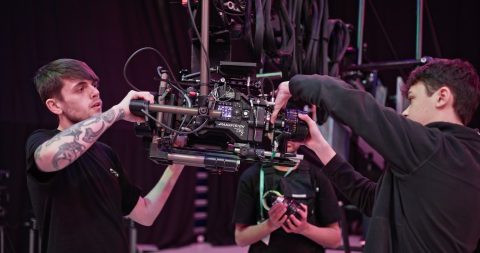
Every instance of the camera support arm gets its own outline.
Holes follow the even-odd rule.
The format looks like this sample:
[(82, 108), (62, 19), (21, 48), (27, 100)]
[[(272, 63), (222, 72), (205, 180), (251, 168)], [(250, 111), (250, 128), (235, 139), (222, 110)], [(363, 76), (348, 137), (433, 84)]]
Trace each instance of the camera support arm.
[[(169, 161), (173, 163), (197, 167), (205, 167), (208, 169), (214, 169), (215, 171), (228, 172), (236, 172), (242, 159), (241, 156), (230, 153), (210, 151), (209, 152), (201, 151), (187, 150), (179, 148), (172, 148), (169, 152), (160, 150), (157, 145), (151, 145), (149, 158), (155, 161)], [(266, 159), (262, 160), (257, 160), (253, 158), (256, 156), (249, 156), (250, 159), (243, 159), (258, 162), (269, 163), (275, 157), (275, 164), (279, 165), (290, 166), (294, 165), (298, 160), (303, 160), (303, 155), (296, 154), (286, 158), (282, 158), (281, 154), (268, 151), (257, 150), (257, 152), (262, 152), (262, 156)], [(235, 153), (241, 153), (237, 149)]]
[(188, 115), (193, 116), (202, 115), (207, 116), (207, 115), (211, 118), (218, 118), (222, 116), (222, 112), (219, 110), (210, 110), (207, 112), (201, 110), (206, 107), (194, 108), (190, 108), (178, 106), (165, 105), (157, 104), (151, 104), (147, 101), (141, 100), (132, 100), (129, 107), (131, 112), (135, 115), (142, 116), (146, 115), (141, 111), (143, 110), (145, 111), (170, 113)]

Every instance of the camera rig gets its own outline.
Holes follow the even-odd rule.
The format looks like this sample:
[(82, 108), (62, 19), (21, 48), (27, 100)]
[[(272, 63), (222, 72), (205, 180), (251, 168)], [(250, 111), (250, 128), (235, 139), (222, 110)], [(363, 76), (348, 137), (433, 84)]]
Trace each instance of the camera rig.
[[(270, 123), (270, 119), (274, 104), (274, 86), (271, 80), (265, 77), (273, 74), (256, 74), (256, 64), (241, 62), (220, 62), (218, 67), (211, 71), (212, 77), (208, 83), (203, 85), (208, 87), (208, 94), (202, 94), (200, 81), (195, 79), (196, 74), (182, 75), (182, 82), (171, 81), (166, 71), (158, 70), (160, 77), (159, 91), (155, 95), (156, 103), (152, 104), (143, 100), (131, 100), (130, 105), (131, 112), (146, 119), (145, 123), (135, 123), (135, 129), (136, 135), (142, 138), (149, 153), (149, 158), (156, 162), (166, 164), (175, 163), (206, 168), (221, 171), (233, 172), (237, 170), (241, 161), (246, 161), (291, 166), (295, 164), (295, 160), (301, 160), (303, 156), (287, 152), (287, 141), (303, 141), (308, 133), (308, 129), (304, 122), (298, 119), (297, 115), (302, 111), (296, 108), (287, 108), (278, 118), (274, 124)], [(267, 79), (271, 82), (269, 92), (265, 92), (264, 85)]]

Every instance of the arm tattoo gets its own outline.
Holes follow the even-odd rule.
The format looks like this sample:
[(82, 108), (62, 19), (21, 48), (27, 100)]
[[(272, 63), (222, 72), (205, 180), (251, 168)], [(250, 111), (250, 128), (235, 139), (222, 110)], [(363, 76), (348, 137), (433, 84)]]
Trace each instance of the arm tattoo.
[(53, 160), (53, 165), (55, 169), (55, 170), (59, 170), (62, 168), (60, 162), (64, 161), (68, 164), (70, 164), (82, 154), (86, 148), (85, 146), (75, 141), (68, 143), (66, 143), (60, 146), (58, 152), (54, 155)]
[(69, 129), (56, 135), (44, 143), (44, 145), (40, 145), (35, 152), (36, 158), (38, 158), (40, 152), (43, 147), (47, 147), (51, 145), (53, 143), (60, 140), (63, 137), (69, 136), (73, 136), (74, 137), (74, 141), (78, 141), (79, 139), (80, 134), (82, 133), (80, 129), (76, 129), (78, 128), (76, 127)]
[(124, 109), (120, 109), (118, 115), (117, 114), (117, 119), (115, 120), (120, 120), (125, 118), (125, 113)]
[[(36, 159), (40, 159), (41, 155), (40, 154), (43, 149), (54, 143), (58, 143), (58, 149), (52, 159), (52, 165), (55, 170), (59, 170), (70, 164), (83, 154), (100, 136), (104, 132), (108, 125), (113, 124), (116, 120), (125, 118), (125, 112), (121, 108), (116, 116), (116, 110), (110, 110), (102, 114), (89, 118), (74, 125), (53, 137), (42, 145), (36, 150), (34, 155)], [(67, 139), (63, 139), (70, 136), (74, 138), (69, 143)], [(80, 141), (81, 134), (83, 136)]]
[(113, 123), (115, 119), (115, 111), (113, 110), (109, 110), (103, 114), (102, 115), (102, 119), (108, 123)]
[(102, 120), (102, 115), (97, 115), (78, 123), (75, 125), (73, 126), (77, 126), (78, 124), (78, 128), (80, 128), (84, 126), (88, 126), (96, 123)]
[(63, 136), (61, 137), (68, 136), (73, 136), (75, 141), (77, 141), (79, 140), (79, 136), (82, 134), (82, 130), (78, 128), (80, 128), (80, 126), (73, 126), (73, 127), (63, 132), (65, 133), (61, 135)]
[(101, 128), (97, 131), (96, 132), (90, 128), (86, 128), (85, 130), (85, 134), (82, 140), (88, 143), (92, 143), (96, 141), (98, 138), (103, 132), (103, 131), (105, 124), (103, 121), (102, 124)]

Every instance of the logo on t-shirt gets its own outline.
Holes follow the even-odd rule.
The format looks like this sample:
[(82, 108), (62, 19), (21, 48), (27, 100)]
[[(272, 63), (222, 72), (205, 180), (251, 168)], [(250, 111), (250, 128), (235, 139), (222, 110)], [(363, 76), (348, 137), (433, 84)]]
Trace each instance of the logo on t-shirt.
[(110, 168), (109, 170), (111, 174), (112, 173), (115, 177), (119, 177), (118, 171), (117, 173), (114, 169)]

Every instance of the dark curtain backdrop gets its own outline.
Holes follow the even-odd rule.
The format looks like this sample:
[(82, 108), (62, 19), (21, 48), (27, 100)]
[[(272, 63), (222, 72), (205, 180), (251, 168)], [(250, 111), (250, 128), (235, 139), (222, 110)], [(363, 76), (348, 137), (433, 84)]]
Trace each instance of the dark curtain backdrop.
[[(87, 62), (96, 72), (101, 79), (100, 89), (106, 110), (121, 100), (129, 89), (122, 76), (123, 65), (130, 54), (141, 47), (150, 46), (159, 49), (175, 71), (190, 67), (190, 43), (188, 17), (185, 9), (178, 1), (162, 0), (101, 1), (85, 0), (18, 0), (4, 2), (0, 10), (0, 170), (7, 170), (10, 174), (7, 186), (10, 194), (7, 216), (1, 224), (6, 226), (7, 252), (26, 252), (28, 236), (24, 223), (30, 215), (28, 196), (25, 183), (24, 143), (28, 135), (36, 128), (56, 128), (56, 120), (44, 107), (34, 89), (32, 78), (36, 69), (47, 62), (59, 58), (75, 58)], [(424, 55), (453, 58), (457, 57), (470, 60), (478, 70), (480, 66), (480, 39), (479, 35), (480, 17), (480, 2), (475, 0), (441, 1), (428, 0), (426, 4), (431, 16), (424, 15)], [(415, 0), (399, 1), (368, 0), (365, 24), (365, 41), (368, 45), (365, 59), (369, 61), (381, 61), (414, 58)], [(155, 243), (160, 247), (172, 247), (194, 242), (193, 224), (195, 168), (186, 168), (183, 173), (166, 206), (153, 226), (148, 228), (139, 226), (139, 243)], [(141, 141), (133, 135), (133, 126), (121, 121), (107, 131), (102, 140), (112, 146), (117, 152), (132, 181), (147, 192), (163, 173), (163, 168), (154, 164), (147, 159)], [(233, 228), (231, 216), (239, 174), (209, 176), (207, 240), (215, 244), (233, 244)], [(156, 84), (153, 80), (156, 65), (165, 65), (151, 52), (143, 52), (132, 62), (128, 75), (139, 89), (155, 90)], [(339, 18), (356, 25), (357, 1), (347, 0), (330, 1), (330, 17)], [(391, 71), (380, 74), (391, 95), (394, 88), (393, 77), (404, 72)], [(478, 113), (471, 126), (479, 126)], [(385, 35), (380, 24), (384, 27), (389, 39)], [(430, 18), (433, 22), (435, 30), (430, 25)]]
[[(131, 53), (142, 47), (148, 46), (156, 48), (162, 53), (175, 71), (190, 67), (190, 42), (186, 11), (180, 4), (169, 1), (116, 1), (110, 0), (98, 1), (46, 0), (6, 1), (1, 8), (0, 23), (1, 30), (0, 49), (1, 66), (0, 71), (0, 169), (10, 171), (8, 189), (11, 196), (6, 220), (7, 252), (26, 252), (28, 244), (27, 231), (23, 223), (30, 217), (28, 194), (26, 189), (24, 144), (28, 135), (36, 128), (56, 128), (56, 120), (43, 106), (33, 86), (32, 78), (35, 72), (40, 66), (57, 58), (73, 58), (82, 60), (91, 66), (100, 78), (100, 92), (106, 110), (120, 101), (130, 89), (124, 80), (122, 74), (124, 64)], [(196, 180), (194, 168), (185, 168), (165, 208), (153, 226), (146, 228), (138, 225), (139, 243), (156, 243), (160, 248), (183, 245), (194, 241), (193, 226), (193, 209), (194, 189)], [(105, 133), (101, 140), (112, 146), (119, 156), (132, 181), (147, 193), (162, 175), (164, 167), (156, 165), (147, 159), (142, 143), (134, 134), (132, 124), (120, 121)], [(143, 52), (130, 64), (129, 77), (142, 90), (156, 90), (157, 82), (153, 80), (158, 65), (166, 65), (152, 52)]]
[[(474, 0), (461, 0), (457, 1), (441, 0), (424, 0), (423, 37), (423, 56), (447, 58), (459, 58), (470, 61), (479, 72), (480, 70), (480, 17), (476, 10), (480, 10), (480, 1)], [(415, 33), (417, 0), (396, 0), (392, 1), (372, 0), (365, 0), (364, 49), (364, 63), (409, 59), (415, 59)], [(329, 0), (330, 18), (339, 18), (353, 25), (352, 42), (356, 46), (356, 32), (358, 1), (353, 0)], [(384, 85), (388, 86), (388, 95), (387, 104), (393, 107), (394, 103), (395, 82), (396, 76), (402, 76), (406, 79), (410, 69), (390, 70), (380, 71), (379, 75)], [(480, 110), (477, 110), (475, 117), (469, 125), (478, 128), (480, 124)]]

